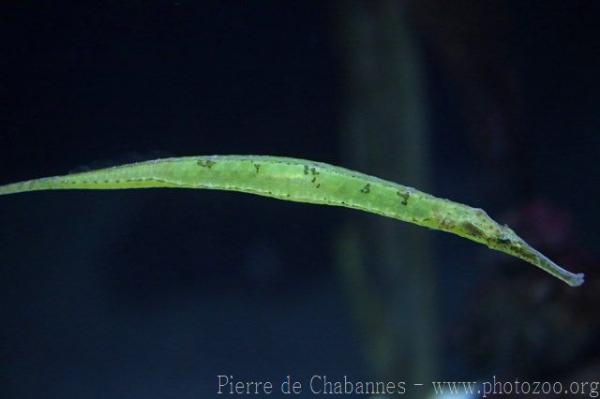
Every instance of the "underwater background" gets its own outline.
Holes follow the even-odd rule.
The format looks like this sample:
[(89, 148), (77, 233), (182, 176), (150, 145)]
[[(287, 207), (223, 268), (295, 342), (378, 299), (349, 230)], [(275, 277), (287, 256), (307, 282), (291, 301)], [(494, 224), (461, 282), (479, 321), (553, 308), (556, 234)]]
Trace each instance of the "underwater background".
[(309, 380), (316, 375), (338, 380), (407, 382), (405, 397), (433, 397), (431, 381), (525, 381), (600, 382), (600, 277), (599, 233), (600, 77), (599, 11), (594, 2), (444, 1), (375, 1), (295, 2), (105, 2), (70, 4), (1, 3), (0, 8), (0, 183), (170, 156), (225, 154), (257, 154), (299, 157), (345, 166), (485, 209), (494, 219), (507, 224), (537, 248), (572, 271), (586, 273), (586, 284), (575, 290), (531, 266), (456, 237), (350, 210), (278, 201), (244, 194), (203, 190), (155, 190), (43, 192), (0, 197), (0, 398), (195, 398), (218, 397), (219, 374), (241, 381), (272, 381), (276, 391), (287, 375), (303, 384), (302, 397), (326, 396), (310, 392)]

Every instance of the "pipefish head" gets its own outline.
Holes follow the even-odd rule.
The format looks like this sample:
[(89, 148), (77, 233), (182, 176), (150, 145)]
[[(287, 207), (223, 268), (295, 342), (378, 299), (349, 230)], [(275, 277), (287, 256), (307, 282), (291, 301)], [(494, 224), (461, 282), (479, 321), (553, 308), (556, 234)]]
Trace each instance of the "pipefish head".
[(503, 226), (502, 231), (497, 237), (488, 243), (488, 247), (507, 253), (530, 263), (553, 275), (573, 287), (580, 286), (584, 281), (584, 273), (573, 273), (563, 268), (541, 253), (532, 247), (507, 226)]

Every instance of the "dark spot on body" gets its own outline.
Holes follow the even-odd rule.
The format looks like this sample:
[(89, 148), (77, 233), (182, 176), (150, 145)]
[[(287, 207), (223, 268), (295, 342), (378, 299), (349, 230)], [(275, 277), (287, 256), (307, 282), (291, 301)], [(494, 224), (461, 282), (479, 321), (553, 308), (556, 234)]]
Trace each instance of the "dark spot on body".
[(197, 163), (199, 166), (204, 167), (209, 169), (216, 164), (216, 162), (211, 160), (198, 160)]
[(315, 169), (317, 168), (312, 167), (310, 170), (311, 174), (314, 176), (318, 175), (320, 173)]
[(314, 175), (311, 180), (311, 183), (315, 183), (316, 182), (316, 178)]
[(320, 187), (321, 186), (319, 182), (316, 186), (317, 189), (320, 188)]
[(360, 191), (361, 193), (368, 194), (370, 191), (370, 185), (368, 182)]
[(256, 174), (258, 174), (260, 170), (260, 166), (262, 165), (259, 164), (254, 164), (255, 170), (256, 170)]
[(307, 175), (309, 174), (309, 169), (308, 165), (304, 165), (304, 174)]
[(403, 193), (399, 191), (396, 191), (397, 195), (402, 198), (401, 204), (405, 206), (409, 205), (408, 204), (408, 201), (410, 197), (410, 194), (407, 192)]
[(463, 222), (461, 225), (462, 229), (472, 236), (478, 238), (484, 237), (485, 235), (483, 231), (472, 223), (470, 222)]

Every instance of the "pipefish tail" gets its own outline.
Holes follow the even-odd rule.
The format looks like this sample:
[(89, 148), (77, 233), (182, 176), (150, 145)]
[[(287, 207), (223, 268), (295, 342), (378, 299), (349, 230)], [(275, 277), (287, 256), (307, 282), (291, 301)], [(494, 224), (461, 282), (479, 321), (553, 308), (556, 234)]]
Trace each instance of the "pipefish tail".
[(160, 159), (65, 175), (35, 179), (0, 186), (0, 196), (31, 191), (72, 189), (85, 190), (168, 188), (209, 189), (235, 191), (291, 201), (351, 208), (454, 234), (485, 245), (490, 248), (521, 259), (545, 271), (572, 286), (580, 286), (584, 281), (584, 275), (567, 271), (533, 248), (507, 226), (500, 225), (488, 216), (485, 211), (445, 199), (439, 198), (412, 188), (344, 168), (310, 160), (270, 156), (238, 155), (215, 155)]

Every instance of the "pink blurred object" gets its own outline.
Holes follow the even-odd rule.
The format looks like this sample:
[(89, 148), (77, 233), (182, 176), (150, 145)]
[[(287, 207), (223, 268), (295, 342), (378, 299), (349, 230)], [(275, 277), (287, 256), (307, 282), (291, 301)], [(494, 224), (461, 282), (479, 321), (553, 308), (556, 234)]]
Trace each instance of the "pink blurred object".
[(526, 204), (519, 209), (508, 214), (507, 218), (508, 224), (535, 247), (555, 249), (561, 248), (571, 244), (574, 239), (573, 227), (573, 218), (568, 212), (557, 207), (552, 204), (546, 199), (538, 198)]

